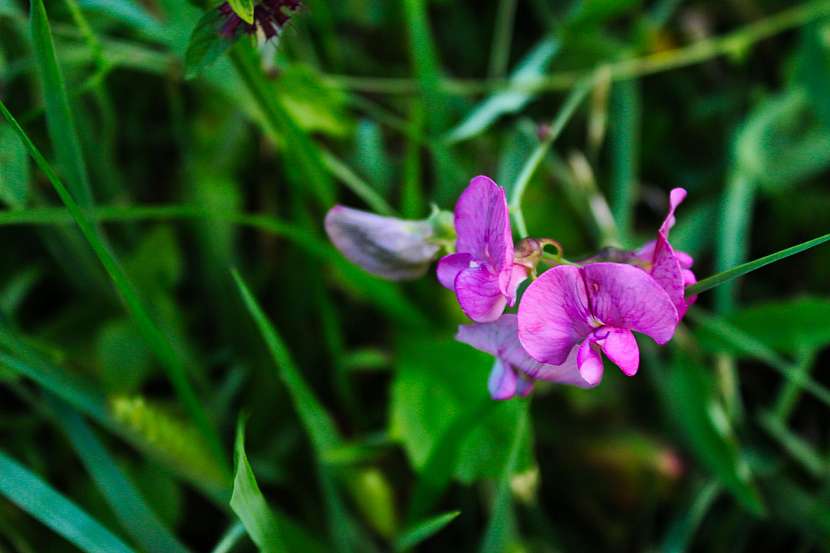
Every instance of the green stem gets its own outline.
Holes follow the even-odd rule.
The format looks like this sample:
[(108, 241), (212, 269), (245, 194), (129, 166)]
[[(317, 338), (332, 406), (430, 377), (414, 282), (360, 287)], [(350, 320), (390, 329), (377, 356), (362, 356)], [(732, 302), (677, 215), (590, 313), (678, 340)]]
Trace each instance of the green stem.
[[(609, 66), (612, 80), (623, 80), (654, 74), (704, 62), (717, 57), (743, 52), (757, 42), (791, 29), (799, 27), (830, 14), (830, 1), (821, 0), (794, 7), (745, 26), (726, 35), (707, 38), (684, 47), (616, 62)], [(570, 89), (594, 70), (583, 69), (556, 73), (536, 79), (531, 79), (513, 83), (505, 79), (489, 80), (461, 79), (442, 79), (438, 84), (444, 92), (459, 95), (476, 95), (502, 91), (512, 91), (530, 93)], [(330, 86), (359, 92), (398, 95), (410, 95), (419, 93), (419, 83), (413, 79), (395, 78), (358, 77), (342, 75), (327, 75), (326, 79)]]
[(830, 241), (830, 233), (785, 249), (763, 257), (737, 266), (702, 280), (691, 286), (686, 289), (686, 296), (696, 295), (709, 290), (765, 266)]
[(547, 131), (545, 137), (531, 154), (523, 166), (513, 186), (510, 201), (510, 209), (520, 237), (525, 238), (528, 234), (521, 206), (522, 199), (529, 182), (542, 160), (577, 108), (594, 84), (597, 76), (591, 75), (576, 86), (568, 96)]
[(488, 75), (491, 78), (504, 78), (508, 66), (510, 50), (510, 45), (512, 37), (516, 10), (517, 0), (500, 0), (496, 17), (493, 43), (492, 44), (489, 64)]

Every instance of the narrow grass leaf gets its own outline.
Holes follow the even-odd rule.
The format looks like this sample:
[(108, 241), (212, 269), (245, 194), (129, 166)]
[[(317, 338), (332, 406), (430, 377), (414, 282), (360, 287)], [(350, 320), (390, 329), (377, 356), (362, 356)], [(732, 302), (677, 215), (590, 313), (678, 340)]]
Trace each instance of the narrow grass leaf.
[(716, 334), (733, 348), (749, 357), (763, 362), (780, 373), (786, 378), (826, 405), (830, 407), (830, 391), (811, 377), (796, 368), (761, 341), (733, 326), (721, 318), (709, 314), (698, 307), (694, 307), (687, 312), (688, 318), (697, 324)]
[(162, 523), (145, 501), (141, 494), (119, 468), (116, 462), (96, 436), (94, 432), (77, 413), (61, 401), (53, 398), (51, 403), (56, 415), (55, 420), (62, 428), (101, 493), (125, 530), (145, 551), (161, 553), (186, 553), (187, 550)]
[(749, 262), (744, 263), (721, 272), (706, 278), (687, 288), (686, 291), (687, 296), (698, 294), (727, 283), (733, 280), (765, 266), (802, 252), (830, 241), (830, 233), (779, 251)]
[(534, 47), (519, 63), (516, 68), (511, 74), (509, 80), (510, 85), (514, 85), (520, 90), (507, 90), (493, 94), (475, 107), (457, 126), (448, 133), (446, 140), (451, 143), (459, 142), (476, 136), (484, 131), (502, 116), (520, 111), (534, 97), (533, 93), (521, 91), (522, 85), (536, 80), (544, 75), (551, 62), (559, 50), (561, 43), (556, 37), (547, 37)]
[(749, 466), (743, 457), (738, 443), (722, 405), (715, 399), (714, 386), (709, 371), (684, 355), (676, 355), (667, 382), (668, 397), (672, 410), (671, 414), (679, 428), (684, 432), (691, 450), (699, 460), (735, 498), (749, 512), (759, 516), (764, 514), (765, 508), (754, 482)]
[(115, 256), (105, 242), (87, 213), (78, 204), (37, 148), (32, 142), (2, 101), (0, 101), (0, 111), (6, 120), (18, 134), (39, 167), (45, 174), (105, 269), (128, 311), (150, 347), (163, 366), (167, 369), (167, 374), (179, 398), (187, 409), (208, 445), (212, 448), (218, 462), (224, 466), (224, 453), (218, 436), (188, 380), (185, 368), (178, 354), (159, 327), (154, 323), (134, 286)]
[(0, 200), (12, 208), (21, 208), (25, 206), (29, 195), (29, 162), (25, 147), (15, 132), (7, 124), (0, 124)]
[(769, 412), (759, 414), (759, 421), (762, 428), (796, 461), (812, 476), (816, 478), (821, 478), (827, 474), (827, 464), (819, 453), (807, 442), (794, 433), (776, 416)]
[(627, 245), (632, 226), (634, 206), (636, 197), (638, 162), (640, 146), (640, 91), (638, 82), (633, 79), (616, 82), (612, 85), (610, 138), (611, 156), (611, 187), (609, 196), (612, 212), (622, 242)]
[(274, 516), (260, 490), (245, 452), (245, 427), (244, 420), (240, 419), (237, 425), (235, 448), (236, 467), (234, 481), (233, 493), (230, 502), (230, 506), (242, 522), (248, 534), (260, 550), (265, 553), (281, 553), (286, 551), (281, 531)]
[(37, 60), (37, 65), (43, 89), (47, 126), (56, 157), (69, 185), (69, 190), (81, 206), (90, 207), (93, 202), (87, 169), (84, 161), (76, 127), (71, 110), (63, 75), (57, 60), (48, 17), (42, 0), (31, 0), (31, 34), (33, 51)]
[(515, 427), (515, 432), (509, 451), (509, 455), (502, 474), (499, 480), (493, 507), (480, 549), (480, 553), (499, 553), (505, 551), (508, 545), (508, 531), (510, 527), (510, 512), (512, 504), (511, 480), (518, 467), (520, 452), (524, 443), (527, 439), (526, 435), (529, 424), (529, 401), (525, 401), (522, 409), (517, 412), (518, 416)]
[(83, 551), (89, 553), (133, 553), (132, 549), (102, 525), (36, 475), (0, 450), (0, 492), (10, 501), (34, 517)]
[(395, 541), (395, 551), (399, 552), (408, 550), (420, 544), (435, 535), (443, 529), (460, 515), (461, 511), (449, 511), (418, 522), (403, 530), (401, 534)]
[(663, 553), (682, 553), (688, 550), (692, 544), (693, 539), (697, 530), (705, 516), (721, 492), (720, 486), (715, 481), (709, 481), (702, 485), (696, 493), (693, 500), (687, 509), (682, 512), (679, 517), (674, 520), (659, 550)]
[(259, 330), (273, 360), (279, 371), (279, 375), (287, 387), (295, 407), (316, 450), (321, 454), (339, 444), (340, 437), (333, 421), (304, 379), (294, 362), (284, 342), (264, 313), (245, 282), (237, 271), (233, 271), (233, 276), (245, 305)]

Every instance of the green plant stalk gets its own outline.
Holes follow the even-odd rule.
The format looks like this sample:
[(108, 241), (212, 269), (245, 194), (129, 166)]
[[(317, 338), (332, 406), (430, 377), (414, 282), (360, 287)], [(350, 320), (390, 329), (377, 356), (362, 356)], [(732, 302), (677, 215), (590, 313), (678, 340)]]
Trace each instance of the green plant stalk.
[(696, 295), (709, 290), (740, 277), (765, 266), (802, 252), (830, 241), (830, 233), (816, 238), (746, 263), (737, 266), (730, 269), (704, 279), (686, 288), (686, 296)]
[(107, 246), (85, 210), (79, 206), (38, 149), (32, 142), (2, 101), (0, 99), (0, 113), (21, 138), (38, 167), (42, 170), (94, 251), (118, 291), (125, 306), (154, 353), (167, 370), (167, 374), (178, 396), (194, 421), (207, 445), (211, 448), (222, 468), (228, 472), (227, 462), (222, 444), (205, 411), (199, 401), (188, 380), (185, 369), (180, 358), (163, 333), (152, 320), (137, 291), (114, 255)]
[[(830, 14), (830, 1), (819, 0), (788, 9), (745, 26), (730, 33), (700, 40), (684, 47), (615, 62), (609, 65), (612, 80), (623, 80), (651, 75), (707, 61), (714, 58), (743, 52), (758, 42), (791, 29), (805, 25)], [(593, 69), (557, 72), (547, 76), (512, 84), (509, 80), (443, 79), (438, 83), (441, 90), (447, 93), (459, 95), (477, 95), (503, 91), (512, 91), (530, 93), (568, 90), (592, 73)], [(344, 75), (327, 75), (326, 80), (331, 87), (361, 92), (394, 95), (410, 95), (419, 93), (419, 86), (416, 80), (403, 78), (356, 77)]]
[(510, 49), (516, 12), (517, 0), (500, 0), (496, 15), (496, 22), (494, 32), (494, 38), (492, 43), (488, 68), (488, 78), (504, 78), (506, 73), (509, 61)]
[(596, 75), (592, 75), (574, 88), (568, 96), (548, 129), (544, 138), (531, 154), (523, 166), (513, 186), (509, 206), (520, 237), (522, 238), (529, 236), (521, 206), (523, 196), (530, 180), (553, 143), (557, 139), (579, 105), (593, 86), (596, 80)]

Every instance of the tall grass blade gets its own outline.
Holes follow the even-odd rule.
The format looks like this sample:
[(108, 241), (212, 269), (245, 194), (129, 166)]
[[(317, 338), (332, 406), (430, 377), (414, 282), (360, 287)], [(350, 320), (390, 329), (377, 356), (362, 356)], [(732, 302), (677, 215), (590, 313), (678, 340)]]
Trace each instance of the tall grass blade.
[(119, 468), (116, 462), (96, 436), (94, 432), (77, 413), (60, 400), (53, 398), (51, 404), (56, 415), (55, 420), (63, 429), (97, 487), (117, 517), (125, 531), (146, 551), (152, 553), (188, 553), (186, 549), (163, 524), (145, 501), (141, 494)]
[(260, 490), (252, 469), (248, 461), (245, 450), (245, 428), (244, 419), (240, 418), (237, 427), (234, 451), (236, 460), (236, 465), (233, 492), (230, 502), (231, 507), (241, 521), (252, 540), (263, 553), (280, 553), (287, 552), (280, 529), (276, 520)]
[(0, 451), (0, 494), (34, 517), (86, 553), (133, 553), (132, 549), (107, 529), (68, 499), (59, 493), (46, 482), (10, 457), (4, 452)]
[(404, 530), (401, 534), (395, 541), (395, 551), (401, 552), (413, 548), (442, 530), (460, 515), (461, 511), (451, 511), (427, 519), (419, 522)]
[(699, 294), (716, 287), (721, 286), (735, 279), (768, 265), (823, 244), (830, 241), (830, 233), (824, 235), (768, 255), (749, 262), (744, 263), (726, 270), (706, 278), (687, 288), (686, 293), (687, 296)]
[(221, 464), (225, 464), (224, 453), (220, 440), (188, 380), (185, 368), (178, 354), (159, 327), (155, 324), (126, 273), (99, 233), (86, 211), (82, 209), (2, 101), (0, 101), (0, 111), (6, 120), (18, 134), (36, 163), (46, 176), (65, 205), (106, 271), (131, 316), (150, 347), (163, 366), (167, 369), (168, 376), (177, 394)]

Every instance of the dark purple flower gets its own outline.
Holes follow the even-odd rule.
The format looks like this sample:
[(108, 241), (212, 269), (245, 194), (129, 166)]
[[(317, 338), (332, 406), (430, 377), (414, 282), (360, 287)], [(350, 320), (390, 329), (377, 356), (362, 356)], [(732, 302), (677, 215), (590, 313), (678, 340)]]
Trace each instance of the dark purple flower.
[(668, 294), (654, 278), (639, 268), (631, 265), (615, 263), (593, 263), (583, 266), (558, 266), (546, 271), (525, 290), (518, 312), (518, 334), (521, 343), (527, 353), (542, 364), (563, 365), (575, 356), (577, 367), (583, 379), (591, 385), (599, 383), (603, 374), (602, 352), (628, 376), (636, 374), (639, 363), (639, 350), (632, 330), (651, 336), (660, 345), (672, 338), (679, 319), (677, 310)]
[(439, 246), (433, 242), (434, 226), (431, 220), (418, 220), (414, 221), (382, 216), (367, 212), (338, 205), (330, 209), (325, 219), (325, 229), (331, 241), (349, 260), (373, 274), (391, 280), (401, 280), (414, 279), (424, 275), (438, 252)]
[(437, 275), (441, 284), (447, 288), (454, 290), (462, 309), (468, 317), (477, 322), (491, 322), (499, 318), (506, 306), (515, 304), (517, 287), (528, 276), (528, 267), (514, 263), (514, 250), (505, 191), (487, 176), (474, 177), (459, 198), (454, 211), (454, 219), (457, 236), (456, 253), (445, 256), (438, 264)]
[(540, 363), (528, 355), (520, 343), (518, 336), (518, 317), (514, 314), (504, 314), (494, 322), (461, 325), (455, 339), (495, 356), (496, 360), (488, 380), (488, 388), (493, 399), (499, 400), (512, 398), (517, 395), (525, 396), (531, 391), (534, 380), (546, 380), (585, 388), (593, 386), (581, 376), (574, 357), (559, 366)]
[(218, 10), (227, 18), (219, 33), (226, 38), (233, 38), (239, 30), (247, 34), (252, 34), (256, 32), (257, 28), (261, 29), (267, 40), (277, 36), (290, 19), (291, 14), (286, 12), (294, 12), (300, 8), (301, 0), (261, 0), (254, 8), (253, 23), (247, 23), (238, 16), (227, 2), (220, 5)]

